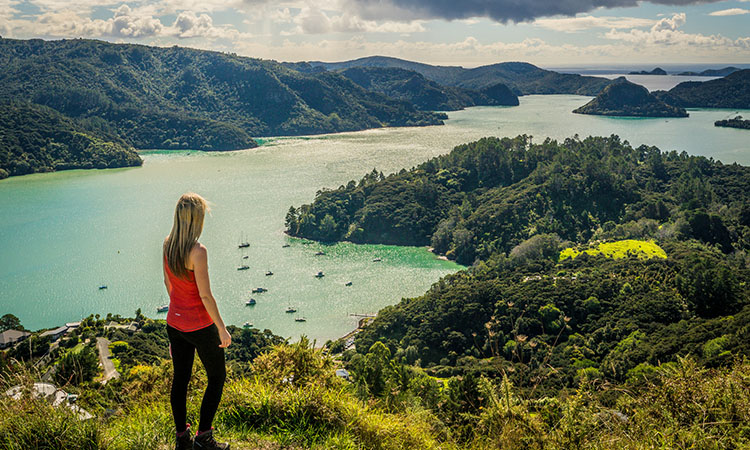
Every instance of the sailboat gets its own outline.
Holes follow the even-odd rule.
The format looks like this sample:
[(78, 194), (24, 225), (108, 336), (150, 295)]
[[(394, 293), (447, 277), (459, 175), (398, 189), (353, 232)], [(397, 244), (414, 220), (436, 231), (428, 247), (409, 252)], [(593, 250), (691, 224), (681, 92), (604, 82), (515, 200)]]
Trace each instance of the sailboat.
[(250, 245), (246, 238), (242, 237), (241, 237), (240, 241), (242, 241), (238, 244), (238, 248), (242, 249), (243, 248), (248, 248)]

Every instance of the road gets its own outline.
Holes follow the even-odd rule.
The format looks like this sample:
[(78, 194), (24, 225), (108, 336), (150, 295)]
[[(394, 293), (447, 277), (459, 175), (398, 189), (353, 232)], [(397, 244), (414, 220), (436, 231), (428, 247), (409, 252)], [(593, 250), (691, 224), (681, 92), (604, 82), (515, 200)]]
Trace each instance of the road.
[(97, 337), (97, 346), (100, 360), (103, 370), (103, 375), (100, 383), (105, 384), (112, 378), (119, 378), (120, 375), (115, 368), (113, 363), (110, 358), (111, 357), (109, 347), (110, 341), (102, 337)]

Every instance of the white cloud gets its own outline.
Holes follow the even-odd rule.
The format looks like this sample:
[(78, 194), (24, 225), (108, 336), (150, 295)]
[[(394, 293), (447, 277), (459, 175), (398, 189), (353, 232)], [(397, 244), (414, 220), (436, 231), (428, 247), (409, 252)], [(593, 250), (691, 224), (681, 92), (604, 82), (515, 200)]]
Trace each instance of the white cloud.
[(380, 22), (364, 20), (356, 16), (345, 12), (339, 15), (330, 16), (320, 8), (311, 3), (301, 9), (299, 13), (291, 18), (292, 22), (297, 25), (292, 31), (283, 33), (287, 35), (300, 34), (323, 34), (335, 32), (340, 33), (358, 33), (362, 32), (381, 33), (412, 33), (425, 31), (421, 21), (403, 22), (396, 22), (392, 21)]
[[(623, 40), (613, 40), (607, 43), (583, 46), (553, 43), (538, 38), (530, 38), (515, 42), (494, 42), (484, 43), (473, 37), (454, 42), (442, 43), (406, 40), (388, 41), (370, 41), (359, 34), (348, 39), (336, 40), (332, 39), (312, 40), (289, 39), (280, 44), (270, 45), (264, 42), (245, 41), (236, 43), (236, 52), (248, 56), (288, 61), (304, 61), (309, 60), (340, 61), (372, 55), (391, 56), (433, 64), (475, 66), (505, 61), (528, 61), (535, 64), (546, 65), (568, 64), (573, 61), (608, 63), (619, 63), (630, 60), (659, 63), (664, 62), (666, 44), (658, 42), (645, 43), (641, 41), (636, 45)], [(735, 41), (713, 41), (711, 45), (698, 45), (690, 41), (679, 44), (678, 51), (670, 54), (670, 62), (693, 62), (698, 58), (709, 63), (750, 58), (750, 38), (742, 38)]]
[(41, 15), (35, 23), (26, 23), (25, 27), (29, 28), (36, 34), (59, 37), (111, 37), (138, 38), (158, 35), (164, 30), (164, 26), (159, 19), (149, 16), (137, 16), (132, 14), (132, 10), (125, 4), (115, 10), (112, 18), (105, 20), (82, 17), (73, 11), (67, 10), (56, 12), (48, 12)]
[[(632, 29), (627, 32), (612, 30), (605, 34), (606, 39), (627, 42), (637, 49), (669, 48), (673, 54), (682, 54), (682, 52), (695, 52), (709, 50), (719, 52), (743, 51), (747, 53), (750, 48), (750, 38), (741, 38), (734, 40), (718, 34), (710, 35), (686, 33), (677, 29), (686, 23), (686, 16), (683, 12), (661, 20), (649, 30)], [(740, 52), (735, 55), (740, 58)]]
[(743, 9), (739, 8), (733, 8), (711, 12), (709, 15), (712, 16), (729, 16), (742, 15), (750, 13), (750, 10)]
[(595, 17), (587, 14), (583, 16), (542, 19), (538, 19), (532, 23), (533, 25), (558, 31), (570, 33), (582, 31), (597, 28), (618, 29), (643, 27), (655, 25), (655, 20), (649, 19), (630, 17)]
[(246, 33), (242, 33), (233, 27), (229, 26), (214, 26), (212, 17), (207, 14), (203, 13), (199, 15), (192, 11), (182, 11), (177, 17), (171, 28), (167, 30), (165, 34), (172, 35), (182, 39), (199, 37), (211, 39), (225, 39), (234, 40), (242, 38), (249, 38), (250, 34)]
[(111, 19), (91, 19), (71, 10), (49, 11), (38, 16), (35, 21), (28, 20), (0, 21), (0, 32), (4, 35), (66, 37), (89, 37), (131, 39), (152, 38), (176, 38), (180, 39), (201, 38), (210, 40), (225, 39), (232, 41), (251, 38), (251, 34), (243, 33), (229, 25), (214, 26), (212, 17), (205, 13), (197, 13), (193, 11), (180, 11), (172, 25), (166, 25), (157, 17), (148, 13), (148, 8), (131, 9), (126, 3), (113, 10)]
[(669, 18), (662, 18), (653, 26), (651, 30), (652, 32), (673, 31), (677, 30), (677, 28), (686, 23), (686, 13), (678, 13)]

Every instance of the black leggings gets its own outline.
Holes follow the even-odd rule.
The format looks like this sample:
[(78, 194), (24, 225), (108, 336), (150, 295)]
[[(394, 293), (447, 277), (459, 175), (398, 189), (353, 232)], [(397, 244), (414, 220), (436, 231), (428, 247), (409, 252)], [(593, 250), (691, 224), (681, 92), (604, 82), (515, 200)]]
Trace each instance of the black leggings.
[(170, 400), (177, 433), (185, 430), (186, 422), (186, 407), (188, 384), (191, 377), (195, 351), (197, 350), (198, 355), (206, 370), (208, 382), (203, 398), (200, 410), (199, 432), (209, 430), (221, 399), (224, 384), (226, 376), (224, 349), (219, 347), (221, 343), (216, 325), (212, 324), (208, 327), (192, 332), (182, 332), (168, 325), (167, 332), (169, 338), (174, 369)]

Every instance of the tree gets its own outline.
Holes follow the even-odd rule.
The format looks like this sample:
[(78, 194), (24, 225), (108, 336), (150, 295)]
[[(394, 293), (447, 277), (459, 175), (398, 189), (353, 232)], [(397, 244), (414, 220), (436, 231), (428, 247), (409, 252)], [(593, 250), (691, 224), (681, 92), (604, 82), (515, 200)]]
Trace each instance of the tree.
[(0, 317), (0, 332), (13, 329), (23, 331), (24, 329), (21, 323), (19, 318), (12, 314), (8, 313)]
[(55, 374), (56, 381), (61, 385), (65, 385), (69, 383), (75, 386), (79, 385), (84, 382), (91, 381), (98, 373), (98, 358), (96, 352), (90, 346), (85, 346), (81, 351), (77, 352), (68, 351), (59, 361), (57, 370)]

